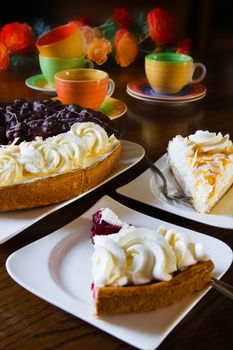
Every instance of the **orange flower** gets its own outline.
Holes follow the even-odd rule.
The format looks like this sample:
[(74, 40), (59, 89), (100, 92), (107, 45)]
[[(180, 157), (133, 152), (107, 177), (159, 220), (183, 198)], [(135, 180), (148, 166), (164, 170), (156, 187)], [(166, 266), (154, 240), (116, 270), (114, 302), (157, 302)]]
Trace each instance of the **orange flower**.
[(102, 38), (94, 37), (93, 41), (90, 44), (87, 48), (87, 57), (97, 63), (98, 65), (102, 65), (103, 63), (107, 61), (108, 57), (107, 55), (111, 52), (112, 48), (110, 41), (105, 38)]
[(175, 34), (175, 25), (173, 19), (173, 18), (170, 13), (163, 9), (159, 8), (154, 8), (148, 13), (147, 18), (149, 33), (154, 42), (158, 45), (172, 44), (174, 40)]
[(0, 70), (6, 70), (8, 68), (10, 61), (10, 60), (7, 50), (6, 46), (0, 41)]
[(122, 67), (126, 67), (130, 64), (136, 59), (138, 52), (137, 40), (135, 36), (125, 29), (120, 29), (116, 32), (115, 39), (115, 58), (118, 64)]
[(35, 44), (35, 40), (32, 33), (32, 28), (26, 24), (17, 22), (12, 22), (14, 23), (10, 23), (3, 26), (1, 32), (1, 40), (9, 50), (10, 51), (15, 53), (20, 52), (27, 50), (31, 51)]

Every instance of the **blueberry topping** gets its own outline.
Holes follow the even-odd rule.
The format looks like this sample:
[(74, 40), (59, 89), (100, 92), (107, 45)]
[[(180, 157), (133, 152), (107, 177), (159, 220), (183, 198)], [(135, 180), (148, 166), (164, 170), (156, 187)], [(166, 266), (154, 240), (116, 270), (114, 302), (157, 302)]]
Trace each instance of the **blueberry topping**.
[(113, 127), (113, 125), (109, 118), (100, 112), (89, 109), (85, 109), (77, 105), (72, 104), (68, 105), (63, 105), (60, 101), (46, 100), (38, 100), (31, 102), (24, 99), (17, 99), (11, 103), (6, 103), (0, 102), (0, 144), (4, 145), (12, 143), (15, 138), (19, 138), (18, 142), (34, 140), (36, 136), (40, 136), (44, 139), (68, 131), (74, 123), (81, 122), (93, 122), (103, 127), (109, 136), (112, 134), (119, 138), (119, 134)]

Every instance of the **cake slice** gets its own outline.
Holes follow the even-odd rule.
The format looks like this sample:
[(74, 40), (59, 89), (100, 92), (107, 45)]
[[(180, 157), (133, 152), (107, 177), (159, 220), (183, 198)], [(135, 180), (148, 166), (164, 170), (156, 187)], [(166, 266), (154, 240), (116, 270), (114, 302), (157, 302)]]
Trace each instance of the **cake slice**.
[(135, 226), (124, 223), (107, 207), (97, 212), (93, 217), (92, 239), (95, 250), (92, 257), (93, 291), (95, 302), (95, 311), (97, 316), (149, 311), (155, 310), (172, 304), (186, 296), (205, 287), (211, 280), (211, 276), (214, 265), (206, 253), (201, 243), (196, 243), (187, 235), (172, 229), (168, 230), (162, 226), (154, 230)]
[(198, 130), (196, 133), (184, 138), (179, 135), (169, 142), (168, 147), (168, 161), (171, 169), (177, 181), (183, 190), (185, 194), (191, 197), (191, 202), (196, 211), (203, 213), (208, 213), (233, 184), (233, 146), (228, 134), (224, 136), (219, 132), (218, 134), (206, 131)]

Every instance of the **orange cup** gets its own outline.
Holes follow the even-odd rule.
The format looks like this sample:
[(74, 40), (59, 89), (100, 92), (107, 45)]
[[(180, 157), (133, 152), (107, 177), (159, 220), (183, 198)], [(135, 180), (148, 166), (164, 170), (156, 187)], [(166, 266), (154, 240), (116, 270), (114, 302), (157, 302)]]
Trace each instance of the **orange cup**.
[(37, 40), (36, 45), (38, 49), (41, 56), (52, 57), (72, 58), (75, 57), (83, 56), (84, 52), (82, 36), (80, 31), (80, 27), (75, 23), (67, 23), (69, 24), (62, 25), (55, 28), (44, 34)]
[(55, 78), (55, 84), (58, 98), (62, 103), (67, 104), (77, 104), (85, 108), (89, 108), (93, 109), (98, 110), (105, 98), (110, 96), (114, 93), (115, 85), (112, 79), (110, 79), (107, 73), (103, 71), (95, 69), (83, 68), (78, 68), (76, 69), (72, 69), (66, 70), (56, 73)]

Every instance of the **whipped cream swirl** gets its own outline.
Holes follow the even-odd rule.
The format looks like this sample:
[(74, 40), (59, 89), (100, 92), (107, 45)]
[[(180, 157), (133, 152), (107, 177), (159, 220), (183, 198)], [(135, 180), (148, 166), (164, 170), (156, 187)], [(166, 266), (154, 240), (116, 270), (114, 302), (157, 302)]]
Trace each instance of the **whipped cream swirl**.
[(0, 150), (0, 185), (2, 182), (6, 186), (10, 185), (12, 182), (17, 181), (22, 178), (23, 167), (18, 160), (19, 156), (18, 151), (18, 147), (14, 146), (10, 146), (6, 147), (2, 147)]
[(87, 151), (87, 155), (89, 155), (93, 156), (98, 154), (102, 152), (105, 148), (108, 142), (108, 136), (106, 132), (102, 127), (95, 123), (95, 127), (93, 127), (93, 123), (89, 122), (84, 122), (86, 123), (78, 123), (74, 124), (71, 128), (71, 133), (80, 137), (81, 137), (86, 147)]
[(177, 268), (181, 271), (192, 265), (193, 265), (200, 261), (205, 261), (209, 260), (209, 256), (205, 253), (203, 244), (199, 242), (197, 243), (193, 242), (190, 236), (181, 232), (177, 232), (177, 230), (173, 229), (168, 230), (165, 228), (159, 228), (159, 230), (162, 234), (165, 239), (169, 244), (172, 248), (175, 254), (177, 263)]

